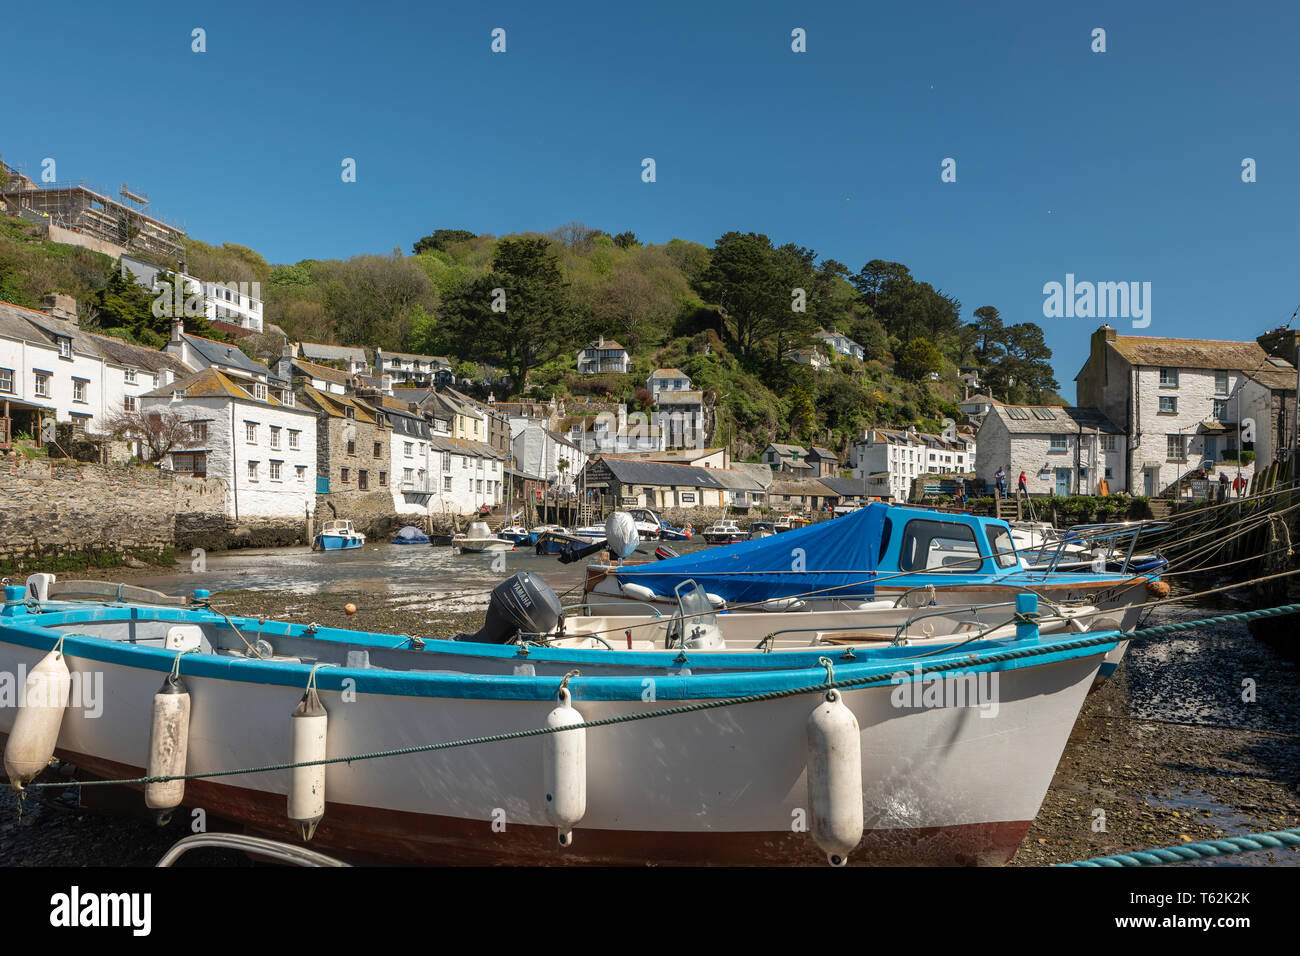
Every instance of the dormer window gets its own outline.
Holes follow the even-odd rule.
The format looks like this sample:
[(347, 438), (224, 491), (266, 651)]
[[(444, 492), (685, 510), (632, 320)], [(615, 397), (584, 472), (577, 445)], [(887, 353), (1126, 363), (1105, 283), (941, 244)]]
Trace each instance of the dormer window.
[(68, 359), (72, 357), (71, 338), (61, 336), (56, 338), (60, 357)]
[(279, 396), (281, 403), (287, 407), (294, 407), (294, 393), (288, 389), (284, 389), (280, 391)]
[(263, 383), (254, 383), (254, 396), (256, 400), (262, 401), (266, 401), (268, 397), (268, 386)]
[(136, 384), (136, 369), (134, 368), (128, 367), (124, 369), (124, 379), (127, 384)]
[(172, 393), (172, 400), (175, 401), (183, 400), (186, 396), (186, 389), (175, 389)]
[(355, 409), (351, 406), (344, 406), (344, 416), (346, 419), (355, 420)]

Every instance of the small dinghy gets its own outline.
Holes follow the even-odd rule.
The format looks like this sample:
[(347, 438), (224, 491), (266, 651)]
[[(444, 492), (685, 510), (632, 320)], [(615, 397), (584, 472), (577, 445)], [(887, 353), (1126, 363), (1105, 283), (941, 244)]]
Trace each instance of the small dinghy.
[(392, 540), (392, 543), (405, 545), (416, 544), (430, 544), (430, 538), (419, 529), (413, 526), (406, 526), (399, 530)]
[(678, 553), (670, 547), (666, 545), (660, 544), (654, 549), (654, 554), (657, 560), (665, 560), (670, 558), (679, 557)]

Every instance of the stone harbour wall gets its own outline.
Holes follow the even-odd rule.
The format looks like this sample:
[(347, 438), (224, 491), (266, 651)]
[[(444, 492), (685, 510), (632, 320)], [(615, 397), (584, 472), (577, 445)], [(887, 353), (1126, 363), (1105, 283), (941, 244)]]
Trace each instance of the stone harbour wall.
[(134, 561), (166, 561), (178, 545), (176, 536), (177, 514), (222, 511), (226, 486), (218, 480), (176, 476), (154, 469), (80, 463), (69, 460), (0, 456), (0, 570), (10, 574), (30, 570), (67, 570), (89, 567), (110, 567)]

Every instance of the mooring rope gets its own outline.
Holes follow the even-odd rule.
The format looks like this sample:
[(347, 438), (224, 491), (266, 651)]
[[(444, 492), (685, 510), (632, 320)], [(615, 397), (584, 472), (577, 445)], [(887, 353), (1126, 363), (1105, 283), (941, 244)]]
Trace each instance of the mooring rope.
[(1248, 621), (1300, 613), (1300, 603), (1233, 613), (1200, 620), (1171, 623), (1133, 632), (1125, 637), (1118, 631), (1040, 647), (1028, 647), (930, 665), (919, 665), (911, 671), (900, 670), (884, 675), (821, 682), (815, 685), (699, 702), (651, 711), (635, 712), (571, 724), (537, 728), (309, 761), (289, 762), (253, 767), (162, 776), (86, 781), (63, 781), (27, 784), (26, 789), (36, 789), (118, 785), (143, 785), (180, 780), (206, 779), (403, 756), (534, 737), (572, 730), (602, 727), (811, 694), (821, 694), (836, 689), (887, 685), (895, 682), (899, 672), (918, 678), (926, 674), (957, 670), (1114, 643), (1119, 639), (1137, 640), (1181, 632), (1212, 624)]
[(1055, 867), (1134, 867), (1153, 866), (1194, 860), (1215, 858), (1234, 854), (1261, 850), (1300, 847), (1300, 827), (1282, 830), (1225, 838), (1212, 841), (1183, 844), (1056, 864)]

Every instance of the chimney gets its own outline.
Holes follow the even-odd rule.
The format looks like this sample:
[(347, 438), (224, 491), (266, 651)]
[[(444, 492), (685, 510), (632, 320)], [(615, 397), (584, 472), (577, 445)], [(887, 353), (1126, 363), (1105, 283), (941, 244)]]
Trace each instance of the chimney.
[(57, 293), (43, 296), (43, 310), (52, 317), (76, 323), (78, 322), (77, 307), (77, 302), (75, 298), (66, 294)]
[(604, 338), (602, 333), (598, 338), (597, 347), (602, 349), (604, 345)]
[(169, 344), (174, 345), (180, 345), (183, 341), (182, 337), (183, 333), (183, 320), (179, 317), (171, 319), (171, 335)]
[(295, 356), (295, 347), (287, 342), (283, 347), (281, 356), (277, 364), (277, 376), (287, 381), (292, 382), (292, 361)]

